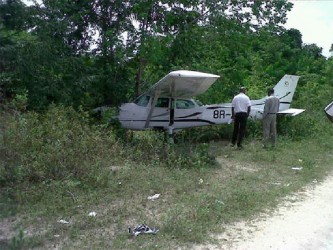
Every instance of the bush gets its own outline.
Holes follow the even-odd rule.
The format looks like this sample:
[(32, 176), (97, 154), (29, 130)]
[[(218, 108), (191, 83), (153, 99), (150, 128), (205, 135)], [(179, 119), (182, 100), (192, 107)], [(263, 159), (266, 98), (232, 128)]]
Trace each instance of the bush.
[(24, 181), (35, 182), (40, 182), (50, 180), (58, 180), (75, 179), (86, 182), (96, 182), (95, 176), (99, 176), (104, 167), (117, 161), (121, 146), (114, 140), (107, 133), (97, 126), (90, 126), (88, 116), (83, 111), (77, 112), (71, 108), (51, 106), (45, 114), (38, 114), (33, 112), (17, 115), (7, 115), (7, 120), (3, 129), (3, 144), (1, 148), (1, 152), (2, 158), (0, 167), (1, 179), (1, 184), (13, 184)]
[(167, 148), (167, 153), (163, 159), (162, 164), (169, 168), (182, 168), (180, 169), (198, 168), (196, 169), (213, 166), (216, 162), (215, 161), (215, 157), (208, 153), (208, 144), (204, 143), (196, 145), (187, 144), (177, 145), (172, 145)]
[(208, 150), (208, 144), (196, 144), (194, 139), (186, 137), (177, 138), (177, 143), (171, 143), (169, 139), (172, 139), (166, 133), (149, 130), (145, 131), (137, 131), (132, 133), (131, 141), (126, 141), (126, 149), (124, 153), (124, 156), (127, 160), (136, 164), (140, 163), (140, 164), (172, 168), (198, 168), (210, 166), (216, 162), (213, 156), (209, 155)]

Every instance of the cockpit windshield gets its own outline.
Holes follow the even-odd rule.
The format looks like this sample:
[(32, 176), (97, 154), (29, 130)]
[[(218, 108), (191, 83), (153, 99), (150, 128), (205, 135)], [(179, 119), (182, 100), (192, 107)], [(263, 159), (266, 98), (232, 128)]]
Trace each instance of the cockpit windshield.
[(150, 96), (146, 95), (142, 95), (138, 97), (134, 100), (135, 101), (133, 102), (139, 106), (146, 107), (148, 105), (150, 98)]

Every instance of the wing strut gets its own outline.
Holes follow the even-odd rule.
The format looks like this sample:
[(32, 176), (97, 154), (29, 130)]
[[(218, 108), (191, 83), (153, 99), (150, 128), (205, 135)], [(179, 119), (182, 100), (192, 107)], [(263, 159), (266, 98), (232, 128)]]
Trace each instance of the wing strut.
[(148, 114), (145, 124), (145, 128), (148, 128), (149, 126), (149, 125), (153, 111), (159, 97), (160, 93), (160, 91), (156, 91), (154, 97), (153, 95), (153, 100)]

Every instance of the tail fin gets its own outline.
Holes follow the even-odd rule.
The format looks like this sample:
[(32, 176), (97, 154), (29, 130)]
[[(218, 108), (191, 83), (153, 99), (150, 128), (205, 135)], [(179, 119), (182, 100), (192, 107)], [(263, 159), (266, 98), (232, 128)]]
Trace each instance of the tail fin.
[(289, 109), (291, 103), (293, 98), (294, 94), (299, 78), (299, 76), (291, 75), (284, 75), (284, 77), (275, 85), (274, 90), (274, 95), (280, 99), (280, 109), (278, 110), (283, 111)]
[[(284, 75), (282, 79), (275, 85), (274, 90), (274, 95), (279, 98), (280, 101), (279, 112), (277, 113), (282, 114), (294, 116), (299, 114), (303, 112), (305, 110), (303, 109), (290, 109), (290, 106), (296, 89), (299, 78), (299, 76), (291, 75)], [(251, 101), (252, 104), (250, 116), (255, 119), (261, 119), (264, 108), (265, 101), (267, 97), (267, 96), (261, 99)]]

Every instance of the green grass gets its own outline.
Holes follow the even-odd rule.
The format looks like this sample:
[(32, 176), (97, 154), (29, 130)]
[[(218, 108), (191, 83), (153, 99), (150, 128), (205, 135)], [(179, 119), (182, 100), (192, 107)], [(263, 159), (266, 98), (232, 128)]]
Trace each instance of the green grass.
[[(262, 150), (260, 141), (255, 139), (245, 141), (245, 150), (239, 150), (229, 147), (227, 141), (220, 140), (188, 145), (186, 139), (181, 144), (171, 145), (164, 142), (160, 135), (150, 132), (134, 133), (131, 141), (120, 144), (106, 134), (106, 139), (99, 133), (90, 132), (84, 127), (81, 134), (78, 123), (73, 121), (77, 135), (75, 144), (60, 133), (59, 141), (71, 146), (70, 155), (66, 156), (66, 148), (61, 148), (64, 155), (55, 157), (54, 162), (63, 164), (63, 170), (69, 163), (72, 169), (86, 170), (90, 174), (77, 172), (75, 176), (64, 177), (58, 174), (54, 177), (53, 172), (49, 172), (47, 166), (38, 160), (39, 166), (43, 167), (45, 176), (48, 172), (53, 179), (24, 181), (12, 183), (1, 175), (0, 214), (2, 229), (5, 233), (0, 242), (0, 248), (17, 249), (35, 248), (46, 249), (56, 246), (62, 249), (173, 249), (181, 247), (190, 249), (193, 244), (214, 241), (210, 234), (223, 232), (229, 223), (252, 218), (262, 212), (272, 211), (283, 198), (316, 180), (320, 182), (331, 172), (333, 156), (332, 133), (296, 141), (280, 135), (278, 146), (274, 149)], [(128, 235), (127, 228), (136, 226), (142, 223), (161, 229), (157, 235), (143, 235), (133, 238)], [(55, 148), (46, 147), (38, 140), (20, 134), (20, 141), (40, 147), (44, 151), (39, 158), (45, 159)], [(18, 153), (34, 155), (36, 151), (19, 144), (18, 140), (10, 146), (15, 148)], [(17, 163), (37, 164), (32, 160), (19, 161), (7, 154), (7, 162), (15, 167)], [(88, 149), (95, 153), (93, 158), (74, 154), (83, 149)], [(65, 121), (62, 125), (67, 135), (75, 136)], [(11, 175), (25, 176), (23, 164), (19, 173), (11, 171)], [(157, 193), (161, 194), (159, 199), (152, 201), (146, 198)], [(105, 142), (102, 148), (92, 142), (97, 140)], [(96, 217), (87, 216), (92, 211), (97, 213)], [(69, 224), (58, 223), (60, 219), (67, 220)], [(303, 167), (299, 172), (292, 167)], [(114, 144), (118, 149), (111, 149)], [(2, 168), (2, 174), (7, 172)]]
[[(86, 189), (75, 188), (70, 192), (76, 196), (75, 203), (71, 195), (60, 188), (48, 189), (43, 185), (39, 187), (41, 194), (33, 204), (28, 202), (24, 204), (16, 215), (20, 219), (17, 223), (17, 227), (25, 228), (29, 225), (30, 230), (37, 232), (41, 230), (46, 237), (40, 237), (40, 242), (33, 241), (29, 243), (38, 245), (61, 244), (66, 249), (86, 247), (93, 248), (135, 249), (139, 248), (152, 249), (175, 247), (181, 245), (189, 246), (194, 243), (201, 243), (207, 241), (209, 233), (223, 231), (222, 225), (243, 219), (249, 218), (269, 208), (275, 207), (278, 203), (279, 199), (292, 192), (296, 191), (314, 179), (321, 180), (330, 169), (331, 155), (318, 140), (314, 140), (304, 149), (304, 142), (292, 142), (284, 143), (273, 151), (262, 150), (259, 143), (251, 143), (247, 145), (245, 150), (240, 151), (229, 148), (223, 144), (217, 143), (211, 143), (220, 165), (211, 168), (197, 169), (166, 168), (157, 166), (130, 166), (120, 167), (113, 176), (114, 180), (110, 186), (100, 189)], [(132, 239), (128, 238), (127, 231), (127, 226), (134, 226), (141, 223), (145, 223), (153, 227), (159, 227), (160, 231), (156, 236), (145, 235)], [(161, 193), (160, 199), (150, 202), (147, 197), (156, 193)], [(63, 225), (56, 222), (62, 218), (70, 221), (70, 225)], [(90, 211), (97, 211), (97, 216), (93, 218), (87, 216)], [(292, 170), (293, 165), (304, 167), (301, 171)], [(43, 218), (42, 223), (37, 219)], [(56, 239), (54, 235), (61, 235)]]

